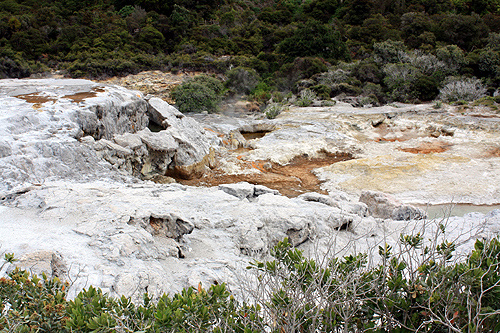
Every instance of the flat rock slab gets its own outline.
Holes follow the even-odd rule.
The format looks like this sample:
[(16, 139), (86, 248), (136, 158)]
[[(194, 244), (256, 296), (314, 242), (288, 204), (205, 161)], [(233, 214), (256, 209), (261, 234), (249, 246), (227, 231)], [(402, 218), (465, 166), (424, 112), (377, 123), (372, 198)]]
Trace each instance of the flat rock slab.
[[(346, 254), (346, 251), (368, 251), (384, 243), (395, 244), (401, 232), (412, 233), (425, 229), (430, 233), (438, 229), (438, 222), (379, 220), (367, 215), (362, 204), (349, 201), (341, 192), (331, 196), (310, 195), (291, 199), (268, 191), (251, 200), (230, 194), (219, 188), (195, 188), (178, 185), (138, 184), (122, 184), (114, 182), (92, 182), (80, 183), (59, 181), (28, 189), (11, 198), (0, 207), (0, 236), (0, 245), (3, 251), (15, 253), (18, 257), (33, 258), (43, 252), (57, 255), (58, 273), (74, 282), (70, 296), (91, 284), (102, 288), (113, 295), (123, 294), (139, 298), (146, 289), (155, 296), (163, 292), (174, 292), (188, 286), (195, 286), (201, 281), (205, 286), (216, 281), (228, 283), (233, 291), (239, 292), (238, 275), (242, 273), (240, 269), (256, 256), (260, 258), (278, 241), (285, 237), (308, 253), (331, 253)], [(461, 218), (451, 218), (446, 222), (448, 236), (463, 241), (461, 249), (470, 249), (475, 238), (498, 232), (498, 211), (489, 215), (474, 213)], [(47, 269), (53, 256), (46, 255), (39, 265), (29, 266), (35, 272)], [(253, 193), (261, 193), (262, 188), (254, 187)], [(247, 189), (254, 185), (244, 184)]]

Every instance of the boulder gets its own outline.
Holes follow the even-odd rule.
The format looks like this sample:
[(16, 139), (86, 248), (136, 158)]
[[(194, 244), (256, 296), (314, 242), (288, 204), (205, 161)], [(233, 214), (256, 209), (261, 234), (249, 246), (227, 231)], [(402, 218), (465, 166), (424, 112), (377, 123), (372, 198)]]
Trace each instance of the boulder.
[(171, 134), (165, 131), (155, 132), (151, 132), (147, 127), (141, 131), (137, 133), (150, 152), (152, 151), (157, 152), (165, 153), (167, 154), (176, 152), (179, 147), (178, 142), (173, 138)]
[(218, 185), (218, 188), (224, 192), (231, 195), (236, 197), (239, 199), (245, 199), (252, 200), (256, 198), (261, 195), (269, 193), (275, 195), (280, 195), (279, 191), (270, 189), (264, 186), (260, 185), (255, 185), (245, 182), (238, 182), (240, 183)]
[(362, 191), (359, 201), (367, 205), (370, 215), (375, 217), (387, 219), (402, 220), (423, 219), (427, 218), (426, 212), (414, 206), (403, 204), (391, 195), (385, 193), (373, 191)]
[(314, 192), (310, 192), (302, 194), (298, 198), (303, 200), (308, 201), (318, 202), (330, 206), (335, 207), (346, 213), (358, 215), (364, 217), (368, 215), (368, 210), (367, 205), (361, 202), (353, 202), (347, 199), (348, 198), (337, 193), (333, 193), (326, 195)]
[(391, 214), (390, 218), (397, 221), (406, 220), (414, 220), (412, 219), (419, 220), (426, 219), (427, 217), (427, 213), (421, 209), (413, 206), (409, 205), (402, 204), (394, 209)]
[(183, 114), (174, 107), (166, 102), (159, 98), (154, 97), (149, 99), (149, 103), (147, 108), (150, 119), (152, 121), (163, 128), (166, 129), (171, 126), (176, 126), (179, 122), (180, 119), (184, 118), (184, 114)]
[(167, 214), (152, 214), (148, 216), (140, 218), (135, 217), (131, 217), (129, 224), (140, 223), (138, 224), (153, 235), (159, 235), (180, 241), (183, 235), (189, 234), (193, 231), (194, 227), (193, 223), (188, 219), (172, 212)]

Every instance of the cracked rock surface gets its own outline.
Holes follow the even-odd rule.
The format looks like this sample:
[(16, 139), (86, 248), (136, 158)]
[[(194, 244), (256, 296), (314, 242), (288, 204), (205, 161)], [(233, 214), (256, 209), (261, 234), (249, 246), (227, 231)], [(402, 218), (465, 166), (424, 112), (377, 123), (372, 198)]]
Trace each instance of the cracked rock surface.
[[(487, 145), (495, 139), (496, 133), (483, 128), (473, 133), (471, 125), (461, 126), (454, 122), (436, 122), (432, 128), (416, 123), (412, 112), (389, 113), (384, 110), (362, 110), (340, 105), (337, 109), (306, 108), (282, 114), (275, 122), (212, 116), (192, 118), (182, 114), (161, 99), (144, 97), (138, 92), (81, 80), (0, 80), (0, 251), (15, 253), (21, 265), (37, 272), (43, 271), (71, 282), (70, 297), (89, 285), (99, 287), (114, 296), (123, 294), (139, 299), (145, 291), (154, 296), (202, 283), (225, 282), (238, 295), (242, 271), (251, 259), (267, 257), (269, 249), (285, 237), (307, 254), (344, 253), (374, 249), (385, 242), (395, 244), (401, 232), (439, 229), (439, 221), (427, 220), (418, 207), (408, 206), (408, 199), (432, 192), (433, 184), (414, 192), (408, 184), (424, 182), (419, 175), (431, 173), (431, 162), (448, 161), (447, 168), (453, 171), (462, 163), (473, 165), (472, 153), (456, 143), (468, 136)], [(260, 174), (294, 161), (305, 161), (337, 152), (349, 153), (355, 158), (314, 169), (314, 173), (324, 178), (320, 193), (301, 190), (300, 195), (287, 197), (275, 189), (249, 182), (221, 183), (212, 187), (153, 183), (150, 179), (174, 176), (193, 177), (218, 167), (228, 174)], [(462, 241), (458, 251), (469, 249), (475, 238), (497, 234), (500, 230), (500, 209), (487, 213), (472, 213), (446, 219), (448, 237)], [(424, 149), (446, 149), (440, 153), (416, 155), (402, 148), (419, 148), (422, 140), (446, 140), (451, 146), (431, 144)], [(392, 197), (384, 193), (371, 192), (359, 201), (362, 190), (377, 190), (384, 180)], [(480, 169), (487, 162), (496, 167), (499, 158), (489, 155), (475, 164)], [(493, 175), (487, 193), (497, 195), (497, 175)], [(246, 132), (269, 132), (259, 138), (243, 138)], [(482, 191), (465, 194), (483, 200)], [(158, 133), (148, 129), (151, 122), (159, 127)], [(5, 264), (1, 276), (13, 267)], [(385, 166), (390, 172), (384, 177), (381, 171)], [(223, 143), (232, 134), (233, 142)], [(292, 173), (288, 178), (300, 182)], [(254, 170), (241, 168), (250, 164)], [(445, 196), (439, 191), (436, 200)], [(410, 161), (422, 163), (412, 167)], [(232, 153), (235, 148), (247, 150)]]

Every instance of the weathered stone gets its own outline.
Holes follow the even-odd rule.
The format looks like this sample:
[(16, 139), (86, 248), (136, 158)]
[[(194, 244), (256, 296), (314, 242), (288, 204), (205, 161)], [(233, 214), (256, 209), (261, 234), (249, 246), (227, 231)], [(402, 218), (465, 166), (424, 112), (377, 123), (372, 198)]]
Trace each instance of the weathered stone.
[(52, 253), (50, 264), (52, 277), (57, 277), (61, 279), (65, 279), (67, 278), (68, 268), (66, 264), (62, 255), (58, 253)]
[(219, 189), (227, 193), (240, 199), (246, 199), (250, 200), (254, 199), (259, 196), (264, 194), (268, 194), (279, 195), (279, 191), (270, 189), (264, 186), (250, 184), (246, 182), (239, 182), (241, 183), (219, 185)]
[(179, 145), (170, 134), (165, 131), (155, 132), (151, 132), (147, 127), (137, 133), (141, 139), (146, 145), (149, 149), (155, 151), (168, 153), (172, 153), (176, 151), (179, 147)]
[[(391, 193), (407, 193), (404, 201), (431, 193), (438, 179), (449, 187), (462, 188), (468, 184), (455, 185), (449, 180), (464, 179), (456, 169), (465, 167), (477, 190), (479, 194), (468, 188), (466, 194), (483, 202), (498, 198), (497, 159), (490, 156), (486, 162), (475, 160), (484, 139), (492, 147), (493, 129), (465, 148), (455, 145), (452, 153), (445, 153), (446, 172), (441, 172), (432, 162), (440, 159), (439, 155), (411, 157), (415, 163), (408, 163), (407, 154), (399, 150), (402, 140), (432, 139), (426, 129), (436, 116), (421, 122), (405, 120), (403, 113), (413, 109), (423, 110), (424, 106), (405, 106), (364, 109), (355, 109), (340, 102), (334, 107), (297, 109), (291, 108), (272, 122), (273, 131), (260, 139), (252, 140), (252, 147), (240, 162), (250, 164), (265, 161), (270, 167), (253, 168), (254, 173), (271, 172), (275, 163), (287, 164), (298, 156), (316, 157), (322, 152), (349, 152), (362, 158), (312, 170), (324, 182), (320, 187), (329, 194), (306, 193), (294, 199), (279, 195), (276, 191), (257, 185), (244, 185), (198, 188), (178, 184), (162, 185), (121, 176), (116, 169), (142, 170), (152, 177), (166, 177), (155, 173), (196, 165), (201, 169), (211, 163), (206, 157), (213, 153), (213, 145), (221, 142), (215, 135), (239, 131), (246, 124), (256, 124), (256, 120), (228, 119), (220, 115), (205, 115), (214, 119), (214, 134), (210, 134), (190, 118), (160, 113), (163, 120), (170, 119), (164, 132), (171, 136), (167, 143), (156, 142), (157, 147), (168, 147), (158, 152), (145, 144), (137, 133), (111, 134), (113, 128), (104, 114), (106, 108), (89, 111), (89, 121), (97, 141), (89, 136), (78, 138), (83, 130), (69, 117), (75, 107), (84, 109), (87, 104), (96, 102), (93, 97), (83, 102), (73, 102), (68, 96), (38, 105), (7, 95), (0, 89), (3, 117), (0, 126), (1, 140), (11, 148), (0, 160), (0, 199), (0, 236), (0, 247), (19, 256), (29, 256), (44, 251), (51, 254), (41, 259), (49, 273), (68, 276), (73, 283), (68, 292), (70, 297), (89, 285), (102, 288), (113, 296), (124, 294), (139, 299), (144, 291), (156, 296), (166, 292), (172, 293), (191, 285), (226, 282), (236, 293), (240, 285), (235, 277), (238, 266), (245, 267), (253, 254), (265, 257), (273, 245), (287, 237), (306, 254), (341, 255), (350, 251), (374, 251), (381, 244), (396, 245), (402, 231), (421, 230), (422, 222), (414, 219), (418, 211), (393, 199), (379, 202), (388, 218), (381, 220), (367, 215), (367, 206), (352, 199), (364, 188), (391, 188)], [(447, 235), (456, 240), (461, 250), (470, 249), (476, 235), (487, 237), (500, 232), (497, 213), (485, 215), (477, 213), (448, 219)], [(114, 100), (118, 111), (121, 99), (135, 99), (135, 93), (107, 87), (96, 97)], [(388, 126), (373, 128), (368, 120), (393, 108), (396, 116)], [(475, 133), (464, 131), (465, 126), (456, 126), (456, 135), (447, 139), (457, 142)], [(395, 131), (393, 141), (376, 141), (385, 131)], [(425, 220), (427, 233), (437, 230), (439, 225)], [(221, 150), (220, 154), (230, 162), (229, 153), (238, 156), (243, 153)], [(336, 167), (341, 172), (328, 174), (325, 169)], [(475, 125), (488, 126), (488, 120), (482, 119)], [(59, 253), (64, 260), (54, 259), (52, 253)], [(412, 218), (403, 223), (392, 218)], [(10, 265), (5, 265), (0, 274), (4, 275)], [(84, 80), (91, 90), (95, 84)], [(178, 148), (170, 149), (172, 141)], [(342, 185), (350, 190), (341, 192)], [(130, 126), (127, 131), (138, 131)], [(259, 129), (249, 125), (247, 129)]]
[(423, 219), (427, 218), (427, 214), (422, 210), (410, 205), (404, 205), (391, 195), (385, 193), (373, 191), (363, 191), (360, 197), (359, 201), (364, 203), (367, 205), (369, 212), (372, 216), (386, 219), (389, 218), (396, 220), (400, 220)]
[(360, 196), (359, 201), (364, 203), (367, 205), (370, 215), (377, 217), (384, 218), (391, 218), (393, 210), (402, 205), (397, 199), (390, 195), (385, 193), (373, 191), (363, 191)]
[(254, 189), (255, 191), (254, 185), (250, 184), (246, 182), (240, 182), (242, 183), (218, 185), (220, 186), (218, 188), (227, 193), (238, 198), (239, 199), (244, 199), (253, 198), (254, 196)]
[(174, 239), (178, 241), (182, 238), (183, 235), (191, 233), (193, 231), (194, 227), (193, 223), (186, 218), (174, 213), (168, 213), (164, 214), (152, 213), (151, 215), (143, 217), (132, 217), (129, 222), (130, 226), (137, 223), (146, 230), (153, 235), (161, 235), (165, 237)]
[(399, 221), (404, 220), (410, 220), (414, 219), (417, 220), (426, 219), (427, 217), (427, 213), (421, 209), (410, 205), (404, 205), (405, 204), (395, 208), (393, 211), (391, 215), (391, 219)]
[(384, 123), (384, 121), (387, 119), (383, 116), (380, 116), (376, 118), (371, 120), (371, 124), (373, 127), (377, 127)]
[(113, 152), (113, 154), (118, 156), (119, 157), (123, 158), (132, 155), (133, 152), (129, 149), (125, 147), (121, 146), (110, 141), (105, 139), (102, 139), (96, 142), (95, 142), (94, 146), (96, 150), (101, 150), (106, 149)]
[(143, 144), (143, 143), (139, 134), (125, 133), (126, 134), (116, 135), (113, 138), (114, 142), (123, 147), (127, 147), (134, 150), (140, 148)]
[(179, 123), (179, 119), (184, 118), (184, 115), (174, 107), (159, 98), (154, 97), (149, 99), (148, 112), (149, 116), (152, 121), (166, 129), (171, 126), (175, 126)]
[(3, 158), (11, 155), (12, 154), (12, 150), (10, 146), (7, 142), (0, 142), (0, 158)]
[(337, 208), (344, 212), (348, 214), (354, 214), (363, 217), (367, 216), (368, 211), (367, 204), (360, 202), (352, 202), (345, 197), (338, 193), (336, 194), (325, 195), (318, 193), (314, 192), (311, 192), (300, 195), (298, 198), (307, 201), (317, 202)]

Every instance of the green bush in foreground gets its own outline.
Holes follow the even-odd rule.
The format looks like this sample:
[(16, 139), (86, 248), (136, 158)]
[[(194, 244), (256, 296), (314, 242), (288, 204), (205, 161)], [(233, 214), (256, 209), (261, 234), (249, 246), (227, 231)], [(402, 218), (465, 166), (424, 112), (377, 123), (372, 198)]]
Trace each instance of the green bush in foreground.
[[(7, 332), (263, 332), (498, 332), (500, 328), (500, 241), (498, 237), (488, 241), (477, 240), (473, 250), (459, 262), (454, 257), (455, 244), (447, 241), (427, 240), (418, 233), (413, 235), (401, 235), (396, 251), (386, 244), (377, 248), (381, 261), (376, 264), (368, 260), (368, 255), (363, 253), (349, 255), (341, 258), (325, 258), (318, 260), (306, 258), (300, 250), (293, 248), (287, 239), (277, 244), (271, 252), (275, 260), (252, 263), (249, 269), (256, 274), (245, 282), (256, 283), (245, 291), (252, 305), (236, 301), (224, 285), (213, 285), (207, 291), (200, 286), (186, 289), (172, 297), (164, 295), (154, 302), (146, 293), (141, 304), (133, 304), (127, 296), (115, 299), (92, 287), (83, 291), (73, 300), (66, 300), (65, 290), (68, 286), (57, 279), (39, 278), (17, 268), (6, 278), (0, 278), (0, 331)], [(445, 229), (441, 224), (439, 233)]]

